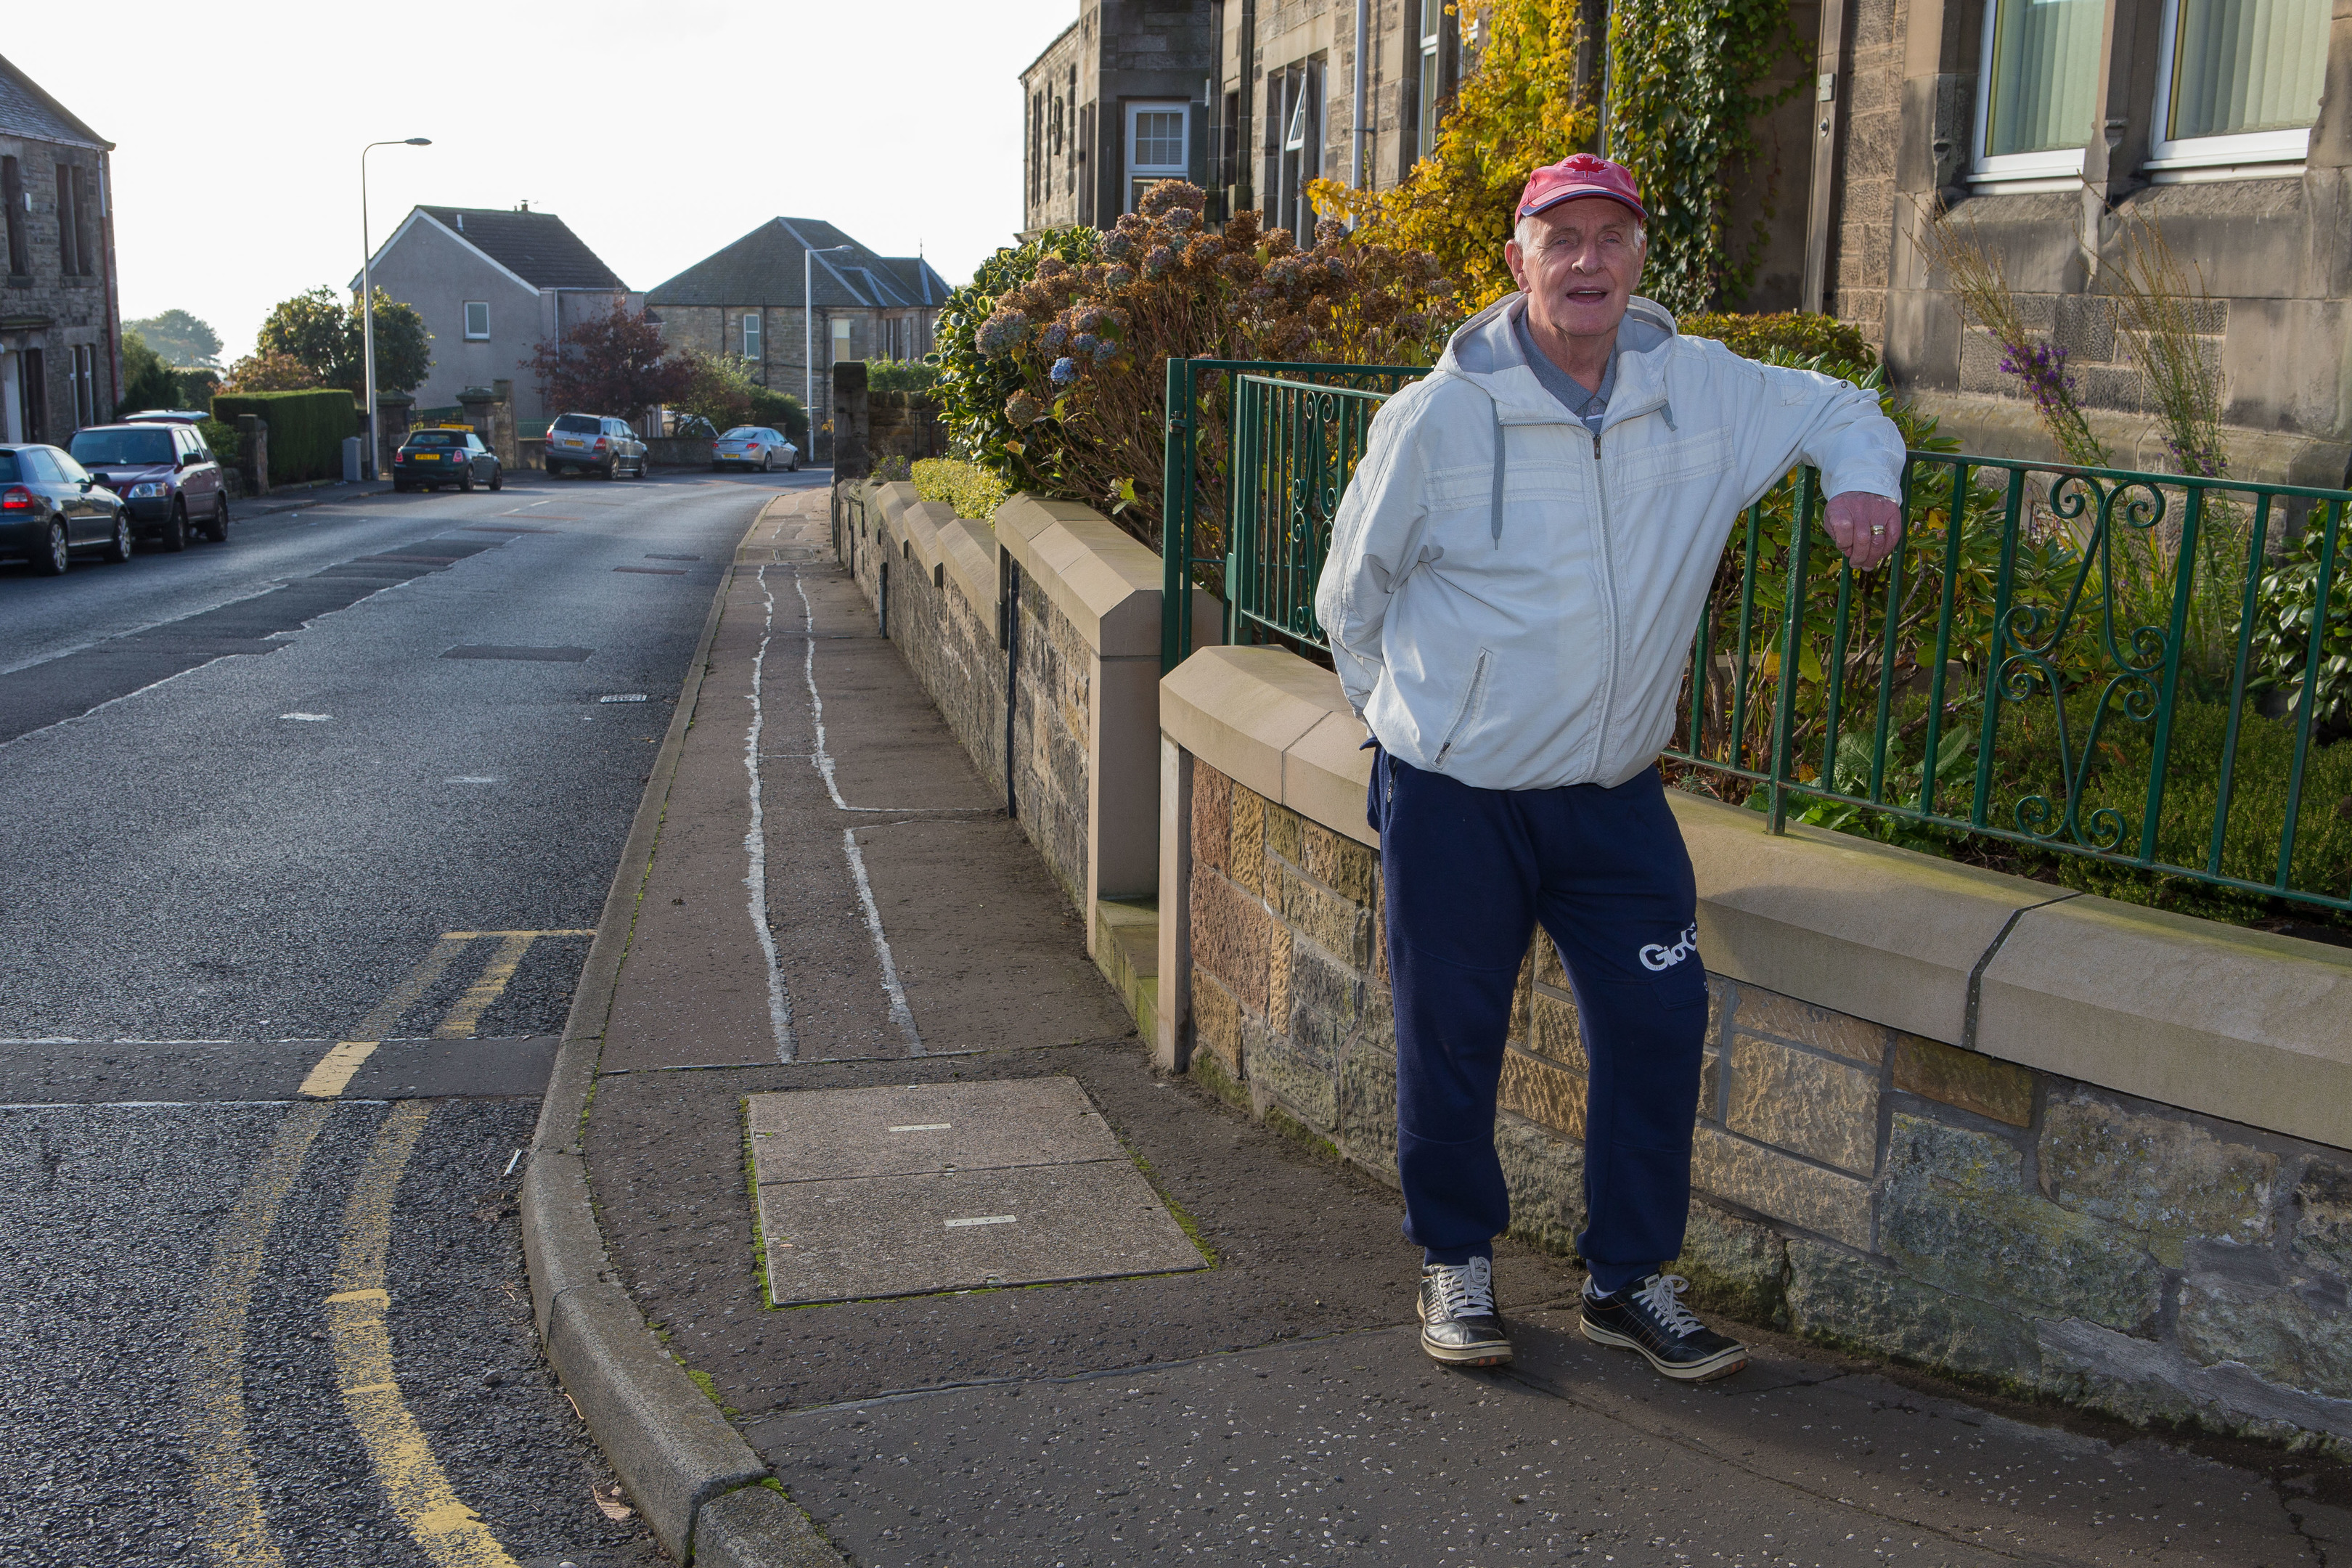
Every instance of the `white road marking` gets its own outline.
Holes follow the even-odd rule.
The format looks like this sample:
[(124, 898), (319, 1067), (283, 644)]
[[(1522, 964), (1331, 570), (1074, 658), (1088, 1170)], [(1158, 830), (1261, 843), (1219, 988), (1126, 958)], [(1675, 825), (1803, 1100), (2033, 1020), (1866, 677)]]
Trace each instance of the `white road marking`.
[(754, 658), (750, 695), (752, 711), (744, 751), (750, 807), (750, 823), (744, 839), (747, 860), (746, 888), (749, 915), (767, 966), (770, 1018), (779, 1061), (789, 1063), (796, 1058), (796, 1041), (791, 1005), (768, 918), (765, 866), (763, 804), (759, 747), (764, 723), (762, 698), (764, 659), (772, 634), (774, 598), (764, 584), (764, 564), (754, 578), (763, 595), (766, 609), (761, 639)]
[(1016, 1223), (1016, 1215), (1000, 1215), (950, 1219), (943, 1221), (943, 1226), (950, 1228)]
[(282, 720), (307, 722), (319, 722), (329, 721), (331, 718), (331, 714), (301, 712), (285, 712), (278, 716)]
[(924, 1046), (911, 1014), (881, 921), (855, 829), (843, 830), (844, 846), (880, 968), (883, 986), (889, 999), (890, 1017), (907, 1040), (910, 1056), (924, 1055)]
[(444, 783), (455, 784), (486, 784), (500, 782), (499, 777), (493, 775), (458, 775), (445, 779)]
[(799, 574), (796, 571), (793, 581), (803, 605), (804, 658), (804, 679), (809, 692), (816, 749), (809, 755), (824, 779), (827, 792), (836, 808), (847, 812), (886, 814), (896, 812), (925, 812), (936, 815), (971, 814), (995, 811), (997, 807), (965, 807), (852, 806), (840, 794), (835, 778), (835, 763), (826, 746), (823, 700), (814, 676), (814, 653), (815, 643), (813, 606)]
[(952, 1124), (938, 1123), (936, 1124), (910, 1124), (889, 1126), (887, 1131), (893, 1133), (945, 1130), (950, 1130)]

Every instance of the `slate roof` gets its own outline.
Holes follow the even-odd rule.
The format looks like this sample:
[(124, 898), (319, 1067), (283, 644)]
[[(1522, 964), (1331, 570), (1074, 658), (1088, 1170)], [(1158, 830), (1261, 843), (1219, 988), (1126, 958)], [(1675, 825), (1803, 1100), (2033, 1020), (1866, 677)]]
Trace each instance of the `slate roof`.
[(823, 220), (777, 216), (646, 293), (649, 306), (752, 306), (794, 308), (803, 306), (803, 252), (847, 244), (849, 250), (814, 256), (814, 302), (818, 309), (883, 308), (942, 305), (950, 288), (921, 257), (884, 258)]
[(538, 289), (590, 289), (625, 291), (625, 284), (557, 216), (546, 212), (423, 206), (418, 209)]
[(110, 152), (115, 144), (104, 140), (5, 58), (0, 58), (0, 134)]

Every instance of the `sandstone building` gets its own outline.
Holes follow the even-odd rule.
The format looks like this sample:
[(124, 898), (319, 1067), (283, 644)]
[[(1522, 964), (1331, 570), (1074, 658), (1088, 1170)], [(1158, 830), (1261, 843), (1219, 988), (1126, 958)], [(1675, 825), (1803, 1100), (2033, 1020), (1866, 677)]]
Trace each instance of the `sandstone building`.
[(5, 276), (0, 282), (0, 440), (63, 444), (78, 428), (111, 420), (121, 384), (118, 277), (115, 260), (109, 143), (5, 58), (0, 58), (0, 207), (5, 207)]
[[(1968, 327), (1924, 243), (1933, 214), (1947, 209), (2002, 257), (2027, 318), (2065, 349), (2095, 425), (2122, 464), (2164, 465), (2137, 366), (2111, 305), (2115, 269), (2134, 226), (2151, 219), (2210, 300), (2198, 309), (2228, 386), (2229, 447), (2239, 476), (2339, 486), (2352, 472), (2352, 13), (2324, 0), (1792, 0), (1789, 15), (1801, 45), (1773, 86), (1800, 84), (1760, 129), (1761, 156), (1740, 182), (1730, 232), (1767, 221), (1753, 288), (1725, 309), (1823, 309), (1858, 324), (1884, 353), (1892, 378), (1975, 451), (2051, 457), (2029, 401), (1984, 333)], [(1150, 179), (1179, 174), (1211, 190), (1213, 212), (1258, 207), (1282, 226), (1302, 227), (1304, 187), (1318, 174), (1387, 189), (1420, 157), (1477, 47), (1441, 0), (1080, 0), (1077, 18), (1024, 73), (1024, 233), (1066, 223), (1108, 226)], [(1574, 89), (1600, 96), (1608, 51), (1589, 40)], [(1586, 0), (1587, 40), (1606, 37), (1607, 0)]]

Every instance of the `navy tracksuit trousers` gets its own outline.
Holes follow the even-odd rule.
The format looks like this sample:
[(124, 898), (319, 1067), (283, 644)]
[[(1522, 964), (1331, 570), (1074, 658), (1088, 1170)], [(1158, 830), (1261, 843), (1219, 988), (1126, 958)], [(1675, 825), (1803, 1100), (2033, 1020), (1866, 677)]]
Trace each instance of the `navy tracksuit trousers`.
[(1509, 1219), (1508, 1195), (1493, 1139), (1497, 1091), (1517, 974), (1537, 923), (1555, 941), (1572, 984), (1588, 1070), (1585, 1155), (1586, 1226), (1576, 1243), (1599, 1290), (1616, 1291), (1680, 1255), (1688, 1204), (1689, 1165), (1707, 1006), (1704, 969), (1696, 952), (1695, 884), (1689, 858), (1654, 769), (1614, 789), (1593, 784), (1522, 791), (1485, 790), (1410, 766), (1376, 749), (1369, 812), (1381, 837), (1387, 946), (1398, 1038), (1399, 1166), (1407, 1208), (1405, 1232), (1432, 1262), (1458, 1263), (1486, 1253)]

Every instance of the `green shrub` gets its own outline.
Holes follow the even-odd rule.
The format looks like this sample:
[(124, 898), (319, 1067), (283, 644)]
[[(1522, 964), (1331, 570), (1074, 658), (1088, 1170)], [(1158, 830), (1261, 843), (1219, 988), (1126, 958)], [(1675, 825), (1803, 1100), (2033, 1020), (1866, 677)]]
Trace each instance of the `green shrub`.
[(1762, 314), (1695, 313), (1680, 317), (1677, 323), (1684, 335), (1718, 340), (1742, 357), (1764, 358), (1769, 350), (1779, 349), (1803, 359), (1820, 356), (1827, 372), (1853, 378), (1876, 367), (1878, 361), (1861, 331), (1853, 325), (1830, 315), (1799, 311)]
[(987, 521), (1010, 493), (1003, 479), (976, 464), (952, 459), (929, 459), (913, 463), (911, 479), (919, 497), (925, 501), (943, 501), (952, 505), (958, 517)]
[[(2303, 700), (2326, 530), (2324, 512), (2315, 510), (2311, 523), (2280, 563), (2262, 578), (2253, 643), (2254, 679), (2249, 683), (2257, 693), (2278, 693), (2299, 709)], [(2334, 729), (2352, 720), (2352, 554), (2339, 542), (2332, 574), (2326, 616), (2320, 617), (2321, 645), (2314, 685), (2315, 723)]]
[(939, 365), (927, 360), (905, 361), (878, 360), (866, 362), (869, 392), (925, 392), (930, 390), (938, 379), (940, 373)]
[(236, 426), (215, 418), (209, 418), (200, 421), (197, 427), (206, 446), (224, 468), (239, 467), (242, 454), (241, 438)]
[(1050, 255), (1073, 265), (1091, 262), (1098, 255), (1103, 235), (1088, 226), (1045, 230), (1037, 239), (1000, 249), (978, 266), (972, 282), (952, 291), (940, 315), (931, 360), (938, 371), (932, 392), (958, 456), (1012, 481), (1016, 480), (1021, 433), (1005, 416), (1004, 405), (1024, 385), (1021, 367), (1012, 360), (982, 353), (976, 337), (1002, 297), (1031, 282), (1043, 258)]
[(754, 384), (748, 393), (751, 422), (779, 430), (803, 454), (810, 450), (808, 416), (802, 397)]
[(243, 415), (253, 414), (267, 423), (269, 478), (273, 483), (339, 477), (341, 473), (341, 442), (359, 433), (357, 413), (351, 392), (341, 388), (318, 388), (302, 391), (226, 394), (214, 397), (212, 410), (215, 419), (232, 425)]

